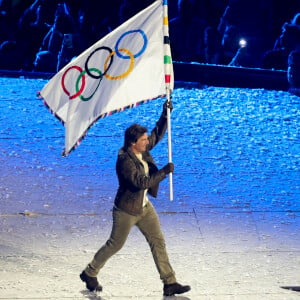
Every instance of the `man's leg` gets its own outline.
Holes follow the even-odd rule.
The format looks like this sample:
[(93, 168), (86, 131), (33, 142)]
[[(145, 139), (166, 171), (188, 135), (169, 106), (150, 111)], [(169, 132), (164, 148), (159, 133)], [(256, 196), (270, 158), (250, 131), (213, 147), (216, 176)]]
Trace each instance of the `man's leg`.
[(176, 294), (181, 294), (186, 292), (190, 290), (190, 286), (186, 285), (182, 285), (176, 282), (175, 273), (172, 268), (169, 261), (166, 249), (165, 241), (161, 230), (159, 220), (156, 212), (150, 201), (145, 208), (143, 215), (141, 219), (137, 224), (137, 225), (146, 238), (150, 246), (155, 263), (160, 275), (160, 277), (164, 284), (163, 292), (164, 296), (172, 296)]
[(97, 276), (100, 270), (105, 264), (109, 258), (121, 249), (125, 242), (132, 227), (137, 221), (136, 217), (130, 215), (117, 209), (113, 209), (113, 224), (111, 233), (110, 237), (107, 241), (97, 252), (94, 257), (92, 261), (80, 275), (81, 280), (85, 282), (87, 288), (91, 291), (102, 291), (102, 286), (98, 283)]
[(168, 284), (175, 283), (176, 281), (175, 273), (172, 268), (167, 254), (165, 241), (160, 225), (159, 221), (158, 216), (150, 201), (145, 208), (143, 215), (140, 221), (136, 224), (145, 237), (151, 249), (152, 254), (158, 271), (160, 275), (160, 279), (162, 280), (164, 284)]
[(117, 209), (113, 209), (113, 224), (111, 233), (110, 237), (107, 241), (97, 252), (94, 257), (92, 261), (87, 267), (85, 271), (88, 275), (92, 277), (96, 277), (100, 270), (105, 264), (108, 259), (122, 248), (126, 240), (131, 229), (135, 224), (137, 218)]

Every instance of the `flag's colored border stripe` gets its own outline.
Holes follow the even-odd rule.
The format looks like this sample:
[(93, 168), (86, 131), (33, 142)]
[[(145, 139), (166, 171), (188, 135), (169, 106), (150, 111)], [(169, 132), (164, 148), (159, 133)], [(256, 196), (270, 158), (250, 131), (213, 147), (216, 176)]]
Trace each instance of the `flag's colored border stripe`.
[(165, 94), (156, 97), (145, 100), (142, 100), (124, 107), (119, 109), (114, 110), (109, 112), (107, 112), (101, 115), (91, 123), (84, 133), (78, 140), (74, 146), (67, 152), (64, 150), (62, 154), (62, 156), (66, 156), (68, 155), (78, 147), (87, 134), (88, 130), (100, 119), (102, 119), (106, 117), (125, 110), (128, 109), (135, 107), (148, 102), (152, 100), (165, 97), (166, 96)]
[[(159, 98), (163, 98), (167, 95), (163, 94), (165, 95), (160, 95), (156, 97), (143, 100), (137, 102), (115, 110), (101, 114), (98, 118), (93, 121), (83, 134), (72, 147), (67, 153), (65, 149), (64, 148), (62, 155), (63, 157), (67, 156), (79, 146), (87, 134), (87, 133), (92, 126), (100, 119), (102, 119), (106, 117), (123, 111), (140, 105)], [(42, 100), (47, 109), (64, 125), (65, 122), (56, 114), (52, 111), (47, 103), (43, 97), (39, 94), (38, 93), (38, 98)]]
[(50, 107), (46, 101), (41, 95), (39, 91), (37, 94), (37, 97), (42, 100), (44, 104), (51, 114), (54, 116), (64, 125), (65, 123)]

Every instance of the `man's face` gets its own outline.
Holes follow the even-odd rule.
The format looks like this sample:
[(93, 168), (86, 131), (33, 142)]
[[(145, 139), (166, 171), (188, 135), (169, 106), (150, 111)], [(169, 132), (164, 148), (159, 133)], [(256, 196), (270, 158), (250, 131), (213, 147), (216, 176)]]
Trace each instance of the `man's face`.
[(137, 154), (141, 153), (145, 151), (147, 146), (149, 143), (148, 137), (147, 133), (145, 133), (136, 141), (138, 142), (132, 143), (132, 144), (131, 148), (134, 153)]

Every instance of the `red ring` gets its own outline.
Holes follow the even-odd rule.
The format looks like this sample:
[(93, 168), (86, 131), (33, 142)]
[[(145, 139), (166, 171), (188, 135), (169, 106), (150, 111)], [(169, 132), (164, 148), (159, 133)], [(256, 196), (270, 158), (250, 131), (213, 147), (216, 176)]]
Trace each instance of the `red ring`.
[(70, 100), (75, 98), (79, 96), (83, 92), (85, 85), (85, 77), (83, 74), (82, 79), (82, 84), (80, 89), (75, 94), (70, 96), (70, 92), (66, 89), (65, 84), (65, 77), (68, 71), (74, 68), (77, 70), (81, 73), (83, 72), (82, 68), (81, 68), (78, 66), (72, 66), (68, 68), (64, 73), (61, 80), (61, 84), (64, 91), (69, 97)]

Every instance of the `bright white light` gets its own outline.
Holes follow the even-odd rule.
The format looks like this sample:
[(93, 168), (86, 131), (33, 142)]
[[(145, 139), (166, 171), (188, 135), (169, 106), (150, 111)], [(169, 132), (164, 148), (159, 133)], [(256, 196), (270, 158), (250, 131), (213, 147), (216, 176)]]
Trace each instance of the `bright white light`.
[(246, 47), (247, 43), (248, 42), (244, 39), (240, 39), (239, 43), (240, 47)]

